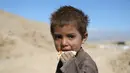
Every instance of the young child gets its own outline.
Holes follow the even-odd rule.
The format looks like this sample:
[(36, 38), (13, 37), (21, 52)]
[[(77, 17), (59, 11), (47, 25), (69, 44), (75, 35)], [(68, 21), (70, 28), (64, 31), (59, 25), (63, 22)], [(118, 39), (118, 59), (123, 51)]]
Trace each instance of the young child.
[[(71, 6), (62, 6), (53, 13), (52, 14), (50, 21), (51, 19), (51, 24), (50, 29), (51, 27), (51, 33), (54, 40), (55, 47), (58, 52), (62, 54), (61, 55), (59, 59), (59, 64), (58, 62), (56, 73), (98, 73), (98, 71), (97, 67), (95, 63), (89, 55), (83, 50), (82, 45), (85, 41), (87, 38), (88, 34), (86, 28), (88, 25), (88, 16), (83, 13), (82, 11)], [(71, 51), (75, 51), (76, 53), (76, 54), (73, 52)]]

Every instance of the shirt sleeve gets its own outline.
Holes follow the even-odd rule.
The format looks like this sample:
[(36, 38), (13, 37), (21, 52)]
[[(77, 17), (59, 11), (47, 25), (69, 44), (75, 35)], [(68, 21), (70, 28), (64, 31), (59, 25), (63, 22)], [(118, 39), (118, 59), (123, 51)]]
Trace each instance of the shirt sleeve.
[(98, 73), (98, 70), (96, 65), (94, 61), (85, 60), (82, 62), (78, 64), (76, 64), (78, 63), (73, 60), (70, 61), (61, 67), (61, 69), (62, 73)]
[(90, 61), (85, 60), (82, 64), (79, 65), (81, 66), (77, 66), (78, 71), (77, 69), (78, 72), (76, 73), (98, 73), (98, 70), (96, 65), (94, 61), (88, 62)]

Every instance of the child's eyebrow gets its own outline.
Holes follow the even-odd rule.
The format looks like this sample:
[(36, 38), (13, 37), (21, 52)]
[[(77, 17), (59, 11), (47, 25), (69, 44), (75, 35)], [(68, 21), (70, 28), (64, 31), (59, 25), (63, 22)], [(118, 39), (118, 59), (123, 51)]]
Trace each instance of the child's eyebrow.
[(76, 33), (67, 33), (70, 35), (76, 35)]
[(54, 35), (60, 35), (60, 33), (54, 33)]

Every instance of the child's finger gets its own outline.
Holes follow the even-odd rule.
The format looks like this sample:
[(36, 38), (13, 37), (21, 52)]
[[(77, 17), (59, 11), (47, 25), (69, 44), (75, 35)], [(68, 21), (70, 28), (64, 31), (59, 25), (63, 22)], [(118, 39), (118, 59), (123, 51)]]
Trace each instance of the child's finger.
[(68, 52), (65, 52), (64, 54), (66, 57), (66, 61), (70, 56), (68, 54)]
[(61, 59), (63, 59), (63, 61), (67, 61), (67, 59), (68, 59), (66, 54), (64, 52), (61, 56)]
[(67, 58), (66, 60), (68, 61), (70, 59), (74, 56), (72, 52), (69, 51), (64, 53)]
[(71, 56), (69, 57), (74, 57), (74, 54), (71, 52), (67, 53)]
[(64, 64), (65, 62), (65, 60), (63, 56), (61, 56), (60, 59)]

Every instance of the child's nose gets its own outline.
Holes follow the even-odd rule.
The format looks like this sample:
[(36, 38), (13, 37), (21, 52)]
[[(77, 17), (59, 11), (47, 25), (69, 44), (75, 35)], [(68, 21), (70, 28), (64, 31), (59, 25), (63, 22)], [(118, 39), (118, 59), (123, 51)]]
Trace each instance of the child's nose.
[(68, 43), (66, 38), (63, 38), (62, 41), (61, 45), (62, 43), (62, 46), (66, 46)]

